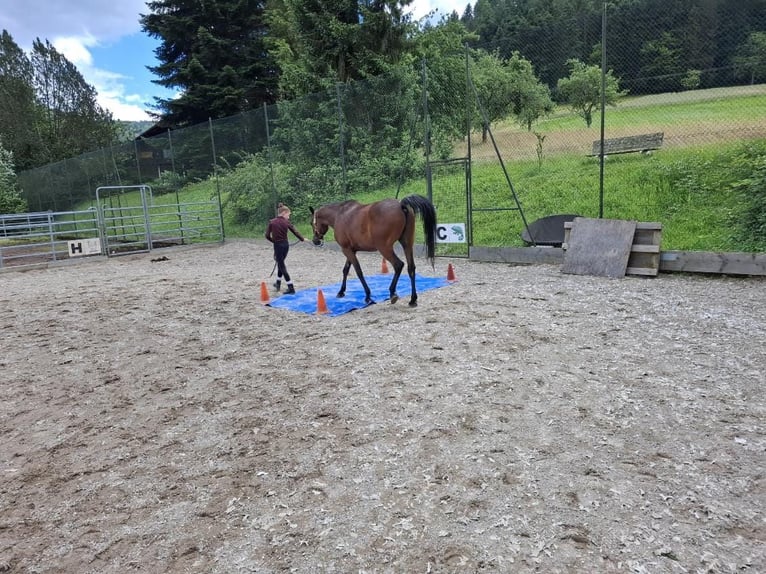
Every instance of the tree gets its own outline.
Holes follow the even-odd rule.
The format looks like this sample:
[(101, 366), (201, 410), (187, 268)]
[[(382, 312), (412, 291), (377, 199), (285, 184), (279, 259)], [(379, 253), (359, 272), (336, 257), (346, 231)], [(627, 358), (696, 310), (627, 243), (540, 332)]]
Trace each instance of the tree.
[(410, 39), (415, 27), (403, 10), (412, 0), (373, 0), (369, 1), (349, 0), (271, 0), (265, 14), (271, 32), (266, 41), (280, 71), (280, 94), (284, 97), (297, 97), (332, 87), (335, 83), (345, 83), (388, 73), (407, 58), (411, 47)]
[(498, 33), (499, 26), (498, 13), (502, 8), (499, 4), (492, 0), (476, 0), (473, 6), (470, 18), (465, 18), (463, 23), (467, 30), (476, 34), (476, 38), (481, 38), (484, 44), (492, 44)]
[(737, 69), (748, 75), (751, 84), (755, 83), (757, 78), (766, 80), (766, 32), (760, 32), (752, 32), (741, 46), (738, 51), (733, 61)]
[[(500, 58), (497, 52), (491, 54), (478, 50), (474, 58), (476, 63), (473, 75), (474, 84), (489, 124), (512, 114), (516, 116), (518, 123), (531, 131), (532, 124), (543, 115), (553, 110), (554, 106), (549, 89), (536, 78), (531, 63), (515, 51), (508, 60)], [(482, 119), (482, 141), (486, 141), (486, 135), (489, 125), (484, 124)]]
[(468, 27), (469, 23), (473, 22), (473, 11), (472, 7), (470, 3), (468, 3), (465, 8), (463, 13), (460, 19), (464, 26)]
[(109, 113), (97, 104), (95, 88), (86, 83), (77, 69), (47, 41), (35, 40), (29, 57), (18, 47), (6, 30), (0, 36), (0, 92), (3, 104), (0, 108), (0, 131), (7, 149), (12, 152), (17, 172), (74, 156), (87, 151), (110, 145), (116, 138), (118, 127)]
[(160, 78), (155, 83), (180, 92), (178, 97), (169, 99), (157, 98), (155, 115), (171, 127), (183, 127), (236, 114), (276, 102), (278, 77), (273, 58), (267, 51), (264, 39), (268, 33), (264, 15), (264, 2), (257, 0), (218, 0), (214, 2), (201, 2), (197, 0), (154, 0), (146, 3), (152, 13), (140, 15), (141, 27), (147, 34), (160, 40), (161, 44), (155, 51), (160, 64), (148, 68)]
[(35, 91), (32, 85), (32, 68), (29, 60), (7, 31), (3, 30), (0, 36), (0, 101), (0, 134), (3, 138), (6, 149), (12, 153), (18, 171), (36, 166), (36, 158), (41, 148), (37, 130), (35, 129), (36, 117)]
[(681, 43), (680, 39), (669, 32), (663, 32), (658, 39), (647, 42), (642, 48), (642, 55), (647, 63), (641, 68), (641, 76), (650, 80), (658, 91), (671, 91), (679, 85), (679, 79), (684, 70)]
[(117, 136), (117, 126), (110, 113), (98, 105), (96, 90), (86, 82), (76, 67), (54, 48), (49, 42), (38, 39), (33, 43), (31, 57), (32, 77), (39, 113), (37, 128), (41, 135), (43, 154), (38, 160), (53, 162), (109, 145), (115, 141)]
[(566, 71), (565, 62), (571, 58), (585, 59), (600, 34), (600, 15), (602, 2), (595, 0), (477, 0), (473, 9), (473, 20), (465, 20), (467, 28), (481, 36), (481, 47), (490, 51), (497, 49), (501, 57), (510, 58), (515, 51), (531, 60), (540, 80), (551, 87)]
[(289, 0), (270, 0), (264, 17), (271, 33), (265, 38), (265, 43), (279, 70), (278, 91), (281, 98), (286, 99), (292, 99), (317, 91), (318, 83), (312, 72), (312, 68), (308, 58), (301, 57), (301, 34), (298, 24), (298, 14), (293, 8)]
[[(567, 62), (571, 72), (569, 77), (559, 79), (557, 86), (559, 98), (570, 106), (576, 114), (584, 119), (588, 127), (592, 125), (593, 110), (599, 106), (601, 101), (601, 71), (599, 67), (586, 64), (576, 59), (572, 59)], [(619, 82), (609, 69), (606, 74), (605, 104), (615, 106), (618, 98), (627, 94), (619, 90)]]
[(735, 62), (737, 57), (742, 55), (742, 47), (748, 43), (749, 36), (754, 32), (766, 32), (766, 0), (722, 0), (726, 6), (719, 9), (719, 19), (717, 23), (715, 37), (715, 45), (707, 47), (709, 51), (715, 55), (714, 65), (727, 68), (728, 72), (719, 73), (715, 75), (721, 79), (714, 85), (730, 85), (743, 77), (742, 72), (749, 74), (751, 70), (744, 70), (735, 64), (732, 68), (728, 68)]
[(508, 63), (512, 76), (513, 89), (512, 96), (514, 105), (513, 110), (519, 124), (531, 132), (532, 124), (541, 117), (552, 112), (555, 107), (548, 86), (541, 82), (536, 75), (532, 63), (521, 56), (518, 52), (514, 52)]
[[(702, 70), (708, 70), (715, 66), (715, 52), (709, 48), (715, 45), (715, 36), (717, 16), (716, 9), (719, 4), (718, 0), (701, 0), (697, 6), (690, 7), (686, 14), (685, 22), (679, 31), (683, 53), (683, 66), (686, 71), (681, 83), (685, 89), (696, 89), (701, 85), (702, 77)], [(700, 72), (697, 81), (697, 85), (693, 88), (687, 87), (694, 84), (693, 78), (695, 70)]]
[(466, 134), (466, 111), (469, 101), (473, 103), (473, 94), (467, 94), (465, 71), (466, 52), (465, 47), (466, 42), (476, 40), (476, 36), (468, 32), (459, 20), (446, 20), (435, 26), (426, 26), (415, 35), (414, 42), (414, 62), (420, 65), (419, 73), (427, 91), (427, 102), (430, 125), (428, 130), (429, 140), (434, 140), (441, 146), (451, 151), (451, 143), (454, 138)]
[[(508, 116), (513, 112), (513, 82), (510, 71), (505, 62), (496, 52), (490, 54), (480, 50), (475, 52), (473, 59), (474, 64), (471, 78), (477, 94), (481, 111), (480, 123), (482, 130), (482, 142), (486, 142), (488, 130), (493, 122)], [(469, 92), (469, 98), (474, 97)]]
[(13, 153), (3, 147), (3, 143), (0, 139), (0, 214), (6, 214), (21, 213), (27, 211), (27, 207), (26, 203), (21, 197), (17, 188), (16, 175), (13, 165)]
[(695, 90), (699, 88), (701, 81), (701, 71), (692, 69), (693, 70), (687, 70), (680, 82), (681, 86), (686, 90)]

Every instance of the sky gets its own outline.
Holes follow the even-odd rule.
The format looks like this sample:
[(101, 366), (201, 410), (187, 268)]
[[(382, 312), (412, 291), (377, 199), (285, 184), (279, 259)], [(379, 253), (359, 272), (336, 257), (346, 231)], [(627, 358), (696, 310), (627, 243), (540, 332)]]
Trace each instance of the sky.
[[(172, 98), (172, 92), (152, 82), (159, 78), (146, 68), (159, 64), (153, 51), (160, 43), (142, 32), (139, 20), (141, 14), (149, 13), (145, 0), (0, 0), (0, 30), (6, 30), (22, 49), (29, 53), (35, 39), (47, 40), (77, 68), (87, 83), (97, 89), (99, 105), (111, 112), (115, 120), (142, 121), (151, 119), (146, 110), (151, 110), (156, 98)], [(454, 10), (462, 14), (469, 0), (414, 0), (410, 5), (413, 17), (420, 19), (436, 9), (438, 15), (446, 15)]]

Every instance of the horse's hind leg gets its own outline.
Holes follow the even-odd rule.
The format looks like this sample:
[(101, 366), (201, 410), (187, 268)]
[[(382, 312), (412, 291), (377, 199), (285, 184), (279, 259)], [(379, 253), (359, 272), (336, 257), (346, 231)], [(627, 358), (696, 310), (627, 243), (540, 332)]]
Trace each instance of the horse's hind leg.
[(413, 307), (417, 306), (417, 302), (418, 296), (416, 290), (416, 285), (415, 274), (416, 266), (414, 260), (413, 246), (411, 242), (403, 245), (407, 262), (407, 272), (410, 279), (411, 287), (411, 296), (409, 306)]
[(401, 273), (404, 267), (404, 263), (397, 256), (392, 246), (390, 249), (380, 251), (383, 257), (391, 263), (394, 269), (394, 274), (391, 282), (389, 286), (390, 301), (392, 304), (397, 302), (399, 298), (396, 290)]
[(410, 279), (411, 287), (411, 295), (409, 305), (411, 307), (417, 306), (417, 295), (415, 281), (415, 272), (416, 268), (414, 260), (415, 224), (414, 214), (409, 210), (405, 228), (399, 241), (403, 248), (407, 264), (407, 272)]
[(351, 265), (351, 261), (347, 258), (346, 262), (344, 265), (342, 275), (342, 283), (339, 291), (335, 297), (341, 298), (345, 296), (345, 294), (347, 283), (347, 278), (349, 270)]

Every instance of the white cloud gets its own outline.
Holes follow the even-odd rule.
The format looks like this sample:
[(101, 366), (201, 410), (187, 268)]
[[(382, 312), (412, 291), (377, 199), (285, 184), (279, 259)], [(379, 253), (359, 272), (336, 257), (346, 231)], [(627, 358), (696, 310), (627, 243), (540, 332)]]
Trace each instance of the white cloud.
[(20, 47), (28, 51), (37, 37), (43, 40), (64, 37), (94, 38), (98, 40), (108, 40), (140, 32), (139, 13), (149, 13), (145, 0), (121, 0), (114, 2), (99, 0), (0, 0), (0, 29), (6, 29)]
[(98, 40), (91, 36), (83, 37), (56, 37), (51, 40), (52, 45), (82, 72), (82, 69), (92, 66), (92, 57), (89, 48), (98, 44)]
[(475, 0), (470, 1), (454, 0), (414, 0), (408, 7), (410, 12), (416, 20), (422, 19), (424, 17), (429, 16), (432, 11), (437, 21), (443, 16), (447, 16), (454, 11), (461, 17), (467, 4), (475, 4)]
[(145, 111), (145, 106), (142, 104), (132, 104), (123, 96), (113, 99), (108, 96), (99, 97), (99, 104), (110, 111), (115, 119), (123, 121), (155, 121)]
[(90, 81), (98, 93), (98, 102), (100, 106), (111, 111), (114, 118), (125, 121), (144, 121), (152, 118), (145, 112), (147, 96), (133, 93), (126, 87), (124, 82), (126, 78), (124, 76), (96, 68), (91, 70)]
[(115, 3), (98, 0), (0, 0), (0, 29), (6, 29), (21, 48), (29, 52), (35, 39), (47, 40), (75, 66), (86, 81), (96, 89), (98, 104), (110, 111), (116, 119), (134, 121), (151, 119), (145, 111), (146, 102), (153, 102), (153, 95), (136, 93), (128, 87), (130, 78), (96, 66), (91, 50), (140, 31), (139, 14), (149, 12), (144, 0), (120, 0)]
[(139, 94), (131, 93), (126, 86), (127, 76), (98, 68), (93, 65), (93, 59), (89, 49), (98, 46), (98, 41), (91, 36), (83, 37), (66, 37), (56, 38), (51, 42), (57, 50), (75, 65), (87, 82), (97, 90), (97, 102), (101, 107), (110, 111), (115, 119), (126, 121), (143, 121), (151, 119), (145, 110), (145, 102), (148, 98)]

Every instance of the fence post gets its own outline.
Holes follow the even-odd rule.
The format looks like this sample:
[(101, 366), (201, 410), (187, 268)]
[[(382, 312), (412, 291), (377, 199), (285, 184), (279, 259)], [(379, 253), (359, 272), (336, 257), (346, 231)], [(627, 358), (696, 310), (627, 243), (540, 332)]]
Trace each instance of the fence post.
[(137, 139), (134, 139), (134, 149), (136, 161), (137, 174), (138, 178), (138, 183), (143, 183), (143, 181), (141, 173), (140, 163), (140, 159), (137, 142)]
[(56, 252), (55, 239), (54, 223), (53, 212), (49, 209), (47, 215), (47, 220), (49, 236), (51, 248), (52, 259), (55, 261), (57, 260)]
[(209, 117), (209, 128), (211, 140), (211, 149), (213, 157), (213, 167), (216, 185), (218, 204), (219, 218), (222, 238), (225, 238), (224, 223), (222, 209), (222, 205), (219, 180), (217, 166), (217, 155), (215, 147), (215, 142), (212, 122), (212, 118)]
[(606, 25), (607, 3), (603, 2), (602, 25), (602, 33), (601, 50), (602, 54), (601, 65), (601, 100), (600, 104), (601, 108), (600, 140), (600, 151), (599, 158), (600, 162), (599, 173), (599, 219), (603, 218), (604, 214), (604, 165), (605, 161), (604, 152), (605, 126), (606, 78)]
[(270, 172), (273, 197), (273, 205), (276, 212), (278, 197), (276, 186), (274, 170), (272, 150), (270, 136), (270, 128), (269, 123), (268, 108), (265, 102), (263, 102), (263, 108), (265, 128), (267, 144), (267, 148)]
[[(171, 163), (171, 169), (175, 175), (176, 171), (174, 153), (171, 134), (171, 131), (168, 127), (167, 133), (168, 137), (168, 141), (170, 153)], [(214, 157), (215, 153), (214, 151)], [(215, 161), (215, 156), (214, 160)]]
[(119, 166), (118, 168), (114, 154), (114, 149), (112, 144), (110, 144), (110, 155), (112, 164), (118, 185), (123, 186), (120, 173)]
[(348, 187), (346, 175), (345, 153), (344, 146), (344, 127), (341, 102), (340, 83), (336, 83), (336, 94), (339, 128), (339, 150), (342, 172), (343, 193), (344, 199), (347, 199), (348, 193)]

